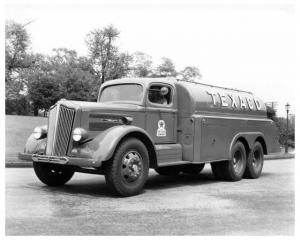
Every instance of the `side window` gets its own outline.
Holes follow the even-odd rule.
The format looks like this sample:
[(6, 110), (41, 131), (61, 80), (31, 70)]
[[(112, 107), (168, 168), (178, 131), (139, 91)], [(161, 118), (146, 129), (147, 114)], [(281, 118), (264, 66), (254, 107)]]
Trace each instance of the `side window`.
[(165, 85), (152, 85), (149, 90), (148, 97), (149, 101), (152, 103), (158, 104), (167, 105), (171, 104), (172, 101), (171, 97), (172, 99), (171, 87), (169, 87)]

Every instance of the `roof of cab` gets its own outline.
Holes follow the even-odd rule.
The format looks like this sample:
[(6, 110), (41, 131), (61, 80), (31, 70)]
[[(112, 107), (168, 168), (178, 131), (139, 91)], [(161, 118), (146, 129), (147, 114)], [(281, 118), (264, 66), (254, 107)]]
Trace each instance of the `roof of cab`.
[(163, 83), (167, 83), (173, 85), (175, 84), (173, 83), (177, 81), (175, 78), (171, 77), (166, 77), (162, 78), (124, 78), (113, 80), (108, 81), (101, 85), (104, 85), (102, 86), (118, 84), (134, 83), (144, 85), (144, 86), (149, 84), (150, 83), (158, 82)]

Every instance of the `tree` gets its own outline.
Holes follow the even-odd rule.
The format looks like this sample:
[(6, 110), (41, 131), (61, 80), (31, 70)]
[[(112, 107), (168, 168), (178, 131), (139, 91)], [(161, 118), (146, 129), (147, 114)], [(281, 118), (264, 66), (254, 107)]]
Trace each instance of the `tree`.
[(132, 75), (135, 77), (145, 77), (149, 76), (153, 74), (152, 63), (153, 65), (152, 57), (149, 55), (145, 53), (141, 52), (135, 52), (132, 56), (131, 69)]
[(286, 118), (278, 117), (277, 118), (276, 112), (273, 108), (267, 105), (266, 107), (267, 111), (267, 117), (273, 120), (274, 121), (277, 128), (277, 130), (279, 138), (279, 142), (283, 147), (285, 144), (287, 138), (288, 144), (289, 146), (294, 148), (295, 146), (295, 128), (294, 123), (293, 121), (289, 121), (289, 130), (287, 135), (287, 129)]
[(188, 66), (184, 68), (180, 73), (182, 76), (184, 80), (189, 81), (194, 81), (196, 79), (200, 79), (202, 77), (198, 68), (196, 67), (190, 66)]
[(19, 96), (19, 92), (23, 89), (23, 82), (19, 78), (20, 71), (24, 69), (32, 67), (32, 55), (28, 53), (28, 49), (30, 44), (30, 39), (29, 35), (24, 27), (26, 26), (12, 21), (7, 21), (5, 27), (5, 72), (6, 94), (6, 98), (16, 98)]
[(160, 64), (157, 68), (157, 76), (159, 77), (176, 76), (177, 72), (176, 72), (174, 64), (172, 60), (168, 58), (164, 57), (163, 57)]
[(63, 48), (54, 49), (54, 56), (47, 56), (37, 55), (34, 67), (31, 68), (24, 72), (21, 76), (27, 84), (28, 97), (32, 104), (35, 116), (37, 114), (39, 109), (48, 110), (51, 105), (61, 98), (65, 98), (71, 100), (87, 100), (92, 101), (96, 100), (99, 87), (94, 72), (91, 62), (87, 57), (78, 57), (76, 51)]
[(52, 77), (43, 73), (36, 73), (31, 77), (34, 77), (30, 83), (28, 89), (28, 93), (29, 97), (32, 102), (34, 112), (34, 116), (38, 116), (38, 110), (41, 109), (48, 110), (55, 102), (59, 100), (61, 96), (59, 83), (55, 81)]
[(115, 64), (115, 60), (118, 52), (118, 48), (113, 44), (119, 36), (120, 32), (114, 26), (110, 25), (101, 29), (96, 29), (90, 32), (87, 36), (86, 42), (88, 46), (89, 54), (92, 60), (97, 74), (100, 78), (102, 84), (109, 78), (108, 73), (110, 70), (111, 66)]
[(132, 59), (132, 58), (129, 54), (125, 53), (121, 53), (114, 56), (111, 62), (110, 67), (107, 72), (107, 78), (108, 80), (113, 79), (117, 79), (126, 76), (130, 69), (129, 65)]
[(56, 80), (54, 81), (60, 82), (60, 86), (61, 96), (68, 99), (73, 100), (96, 100), (98, 88), (99, 87), (97, 83), (93, 68), (91, 62), (88, 58), (84, 57), (78, 57), (75, 50), (71, 50), (64, 48), (54, 49), (55, 55), (50, 58), (50, 62), (52, 71), (52, 77)]

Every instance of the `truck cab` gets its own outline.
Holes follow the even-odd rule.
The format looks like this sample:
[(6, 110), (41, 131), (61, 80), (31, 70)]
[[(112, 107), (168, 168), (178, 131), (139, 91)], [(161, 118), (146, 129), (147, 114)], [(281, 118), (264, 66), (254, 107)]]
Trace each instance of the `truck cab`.
[(101, 86), (97, 102), (89, 102), (61, 100), (49, 109), (48, 126), (37, 127), (27, 141), (24, 155), (29, 156), (33, 161), (35, 173), (42, 182), (48, 185), (61, 185), (69, 181), (75, 172), (81, 172), (99, 174), (104, 174), (108, 185), (116, 194), (123, 196), (131, 196), (139, 193), (147, 179), (149, 168), (154, 168), (160, 175), (199, 174), (203, 168), (205, 163), (211, 163), (213, 172), (217, 179), (224, 179), (232, 181), (240, 180), (244, 177), (259, 178), (263, 165), (263, 155), (276, 151), (278, 147), (274, 123), (266, 117), (266, 108), (263, 102), (251, 93), (243, 91), (190, 82), (180, 81), (173, 78), (146, 78), (140, 79), (128, 78), (108, 81)]

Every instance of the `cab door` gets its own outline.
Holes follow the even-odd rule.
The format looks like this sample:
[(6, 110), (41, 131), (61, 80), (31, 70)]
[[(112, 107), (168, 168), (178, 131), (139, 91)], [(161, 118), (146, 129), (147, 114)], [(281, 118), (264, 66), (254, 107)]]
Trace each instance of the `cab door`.
[(177, 113), (177, 106), (175, 90), (174, 86), (164, 83), (152, 83), (149, 87), (147, 91), (146, 108), (146, 131), (150, 134), (155, 144), (170, 143), (176, 143)]

